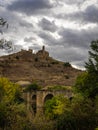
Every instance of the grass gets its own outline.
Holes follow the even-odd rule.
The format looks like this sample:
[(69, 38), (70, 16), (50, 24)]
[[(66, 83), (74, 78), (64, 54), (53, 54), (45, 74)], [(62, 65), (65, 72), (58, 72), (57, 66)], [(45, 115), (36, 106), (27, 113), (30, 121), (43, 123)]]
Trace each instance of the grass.
[(63, 86), (58, 85), (54, 86), (50, 86), (46, 89), (49, 90), (72, 90), (72, 87), (70, 86)]

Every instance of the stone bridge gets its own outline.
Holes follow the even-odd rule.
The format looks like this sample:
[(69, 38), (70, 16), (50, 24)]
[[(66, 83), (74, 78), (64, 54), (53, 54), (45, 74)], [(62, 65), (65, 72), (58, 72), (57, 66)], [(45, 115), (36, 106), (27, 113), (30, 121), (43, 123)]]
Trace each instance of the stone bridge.
[(44, 112), (44, 105), (47, 100), (51, 99), (55, 96), (57, 96), (61, 95), (65, 97), (70, 98), (73, 96), (72, 93), (72, 91), (70, 90), (50, 90), (52, 91), (48, 90), (41, 90), (39, 91), (32, 91), (23, 93), (23, 98), (25, 99), (27, 107), (28, 113), (29, 111), (31, 116), (32, 114), (33, 118), (36, 114), (40, 115), (38, 114), (43, 114)]

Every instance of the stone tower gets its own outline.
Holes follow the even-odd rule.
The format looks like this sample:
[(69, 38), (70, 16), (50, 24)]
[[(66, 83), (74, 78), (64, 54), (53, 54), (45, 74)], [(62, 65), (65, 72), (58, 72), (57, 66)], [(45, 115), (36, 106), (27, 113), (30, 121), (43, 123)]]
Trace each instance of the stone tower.
[(42, 50), (45, 51), (45, 46), (42, 46)]
[(45, 46), (42, 46), (42, 50), (39, 50), (36, 54), (38, 58), (46, 60), (44, 59), (47, 59), (49, 57), (49, 53), (46, 51), (45, 50)]

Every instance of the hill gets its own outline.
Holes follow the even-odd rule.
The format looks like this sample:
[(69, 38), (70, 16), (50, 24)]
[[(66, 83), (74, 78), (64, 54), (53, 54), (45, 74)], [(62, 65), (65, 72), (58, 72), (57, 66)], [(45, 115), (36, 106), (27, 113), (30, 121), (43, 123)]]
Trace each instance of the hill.
[(39, 85), (44, 86), (59, 85), (63, 85), (70, 86), (74, 84), (76, 78), (82, 71), (74, 68), (68, 63), (63, 63), (65, 62), (58, 61), (49, 56), (49, 53), (46, 51), (44, 46), (43, 45), (42, 50), (39, 50), (36, 54), (32, 53), (32, 50), (27, 50), (29, 51), (23, 50), (19, 51), (21, 52), (16, 53), (6, 56), (4, 56), (0, 57), (0, 76), (6, 77), (10, 79), (11, 81), (15, 82), (22, 81), (37, 82)]

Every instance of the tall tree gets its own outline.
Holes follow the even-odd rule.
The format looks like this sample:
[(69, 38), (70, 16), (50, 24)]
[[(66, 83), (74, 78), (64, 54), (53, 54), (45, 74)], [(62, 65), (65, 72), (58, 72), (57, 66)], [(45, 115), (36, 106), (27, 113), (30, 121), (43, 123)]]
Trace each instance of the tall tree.
[(90, 61), (86, 62), (85, 67), (87, 70), (89, 79), (91, 86), (91, 88), (89, 88), (91, 91), (91, 96), (93, 97), (97, 96), (98, 92), (98, 40), (94, 41), (92, 41), (90, 46), (91, 48), (91, 50), (89, 52), (89, 60)]
[(77, 78), (75, 86), (76, 86), (77, 90), (81, 92), (86, 96), (91, 98), (95, 98), (98, 94), (98, 40), (94, 41), (92, 41), (90, 46), (91, 48), (91, 50), (89, 52), (89, 57), (88, 62), (85, 63), (86, 73), (85, 73), (81, 75)]
[[(91, 48), (91, 50), (89, 52), (89, 61), (85, 63), (87, 64), (85, 66), (86, 68), (89, 73), (93, 73), (98, 74), (98, 40), (94, 41), (92, 41), (90, 46)], [(97, 75), (96, 74), (96, 76), (97, 76)]]
[[(5, 19), (1, 17), (0, 20), (0, 26), (1, 28), (5, 26), (8, 28), (8, 24), (6, 20), (3, 20)], [(0, 28), (0, 33), (3, 34), (2, 28), (1, 30)]]

